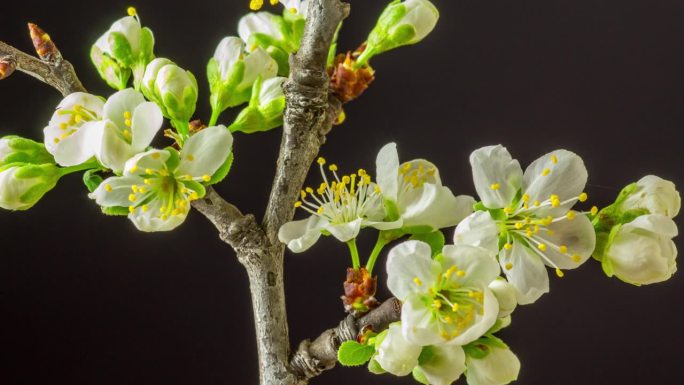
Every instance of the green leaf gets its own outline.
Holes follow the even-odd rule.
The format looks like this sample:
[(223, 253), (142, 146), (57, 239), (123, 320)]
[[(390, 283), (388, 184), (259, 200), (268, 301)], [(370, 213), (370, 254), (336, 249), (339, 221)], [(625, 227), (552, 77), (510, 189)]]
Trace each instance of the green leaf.
[(417, 366), (413, 369), (412, 374), (413, 378), (418, 382), (425, 385), (430, 385), (429, 381), (425, 375), (422, 369), (418, 366)]
[(410, 238), (410, 240), (417, 240), (422, 241), (430, 245), (432, 252), (433, 256), (441, 252), (445, 244), (445, 237), (443, 233), (439, 230), (429, 233), (414, 234)]
[(364, 364), (369, 361), (375, 352), (375, 347), (361, 344), (355, 341), (345, 341), (340, 347), (338, 351), (338, 361), (345, 366), (359, 366)]
[(368, 371), (374, 374), (383, 374), (387, 372), (381, 367), (381, 365), (374, 359), (376, 358), (371, 358), (368, 364)]
[(94, 192), (97, 188), (103, 182), (103, 178), (97, 174), (100, 170), (92, 169), (85, 172), (83, 176), (83, 181), (87, 188), (90, 193)]

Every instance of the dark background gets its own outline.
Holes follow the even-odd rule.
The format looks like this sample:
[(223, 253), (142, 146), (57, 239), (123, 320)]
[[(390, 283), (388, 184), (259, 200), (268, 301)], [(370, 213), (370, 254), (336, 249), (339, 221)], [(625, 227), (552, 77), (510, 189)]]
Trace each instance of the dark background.
[[(428, 157), (440, 167), (444, 182), (458, 193), (474, 194), (467, 155), (481, 145), (503, 143), (524, 165), (553, 149), (565, 147), (584, 156), (590, 175), (588, 190), (593, 204), (609, 204), (621, 187), (651, 172), (683, 186), (680, 133), (684, 125), (684, 2), (677, 0), (434, 0), (443, 15), (437, 29), (421, 44), (391, 52), (373, 60), (378, 79), (361, 99), (347, 106), (348, 121), (333, 131), (321, 152), (346, 170), (373, 169), (376, 151), (388, 141), (398, 141), (402, 158)], [(177, 232), (141, 234), (124, 218), (105, 217), (87, 196), (78, 175), (68, 176), (30, 212), (0, 212), (0, 384), (256, 384), (257, 364), (246, 274), (207, 220), (194, 212)], [(681, 368), (683, 279), (680, 273), (667, 283), (637, 288), (603, 276), (599, 264), (591, 260), (561, 280), (551, 273), (551, 292), (533, 305), (517, 309), (512, 326), (501, 335), (523, 361), (519, 384), (684, 384)], [(124, 16), (128, 2), (71, 0), (55, 2), (19, 1), (4, 6), (0, 15), (0, 39), (29, 52), (31, 47), (24, 23), (34, 21), (50, 33), (92, 93), (111, 94), (87, 59), (90, 46), (115, 19)], [(247, 11), (248, 0), (183, 2), (150, 0), (136, 2), (143, 22), (156, 33), (156, 55), (169, 57), (198, 76), (202, 97), (198, 117), (208, 118), (205, 65), (221, 37), (235, 33), (239, 16)], [(326, 238), (305, 254), (286, 256), (286, 281), (292, 344), (337, 324), (343, 315), (338, 298), (348, 258), (345, 246)], [(264, 134), (236, 137), (234, 170), (218, 190), (244, 210), (262, 215), (281, 135), (278, 130)], [(0, 83), (0, 131), (42, 140), (42, 129), (61, 98), (53, 89), (19, 73)], [(341, 48), (352, 49), (363, 40), (386, 1), (353, 0), (352, 14), (341, 34)], [(413, 380), (371, 375), (362, 368), (338, 368), (316, 379), (315, 384), (410, 384)]]

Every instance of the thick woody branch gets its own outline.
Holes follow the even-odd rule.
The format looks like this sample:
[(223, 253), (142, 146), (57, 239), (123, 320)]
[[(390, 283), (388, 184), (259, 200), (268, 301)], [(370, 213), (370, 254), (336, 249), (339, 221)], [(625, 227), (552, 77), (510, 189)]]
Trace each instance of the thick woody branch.
[[(0, 61), (12, 64), (16, 69), (29, 75), (55, 88), (64, 96), (76, 92), (84, 92), (85, 89), (78, 78), (73, 67), (68, 61), (63, 59), (61, 54), (48, 35), (41, 29), (33, 24), (29, 24), (29, 28), (34, 46), (41, 58), (40, 59), (25, 53), (5, 43), (0, 41)], [(6, 78), (10, 74), (6, 74), (0, 78)]]
[(369, 328), (375, 332), (379, 332), (386, 329), (390, 323), (399, 321), (401, 313), (401, 302), (395, 298), (391, 298), (378, 307), (362, 317), (357, 319), (350, 315), (346, 318), (336, 327), (325, 331), (313, 341), (305, 340), (300, 343), (297, 351), (293, 356), (290, 363), (291, 369), (300, 377), (308, 380), (319, 375), (326, 370), (332, 369), (337, 361), (337, 352), (340, 345), (345, 341), (356, 340), (359, 334)]

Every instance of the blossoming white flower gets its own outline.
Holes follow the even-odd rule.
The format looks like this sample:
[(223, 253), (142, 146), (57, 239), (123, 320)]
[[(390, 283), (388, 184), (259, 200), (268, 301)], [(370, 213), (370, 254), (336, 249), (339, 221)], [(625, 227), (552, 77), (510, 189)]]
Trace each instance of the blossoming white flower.
[(383, 193), (383, 197), (391, 219), (397, 220), (400, 227), (417, 229), (422, 228), (430, 231), (455, 225), (472, 212), (475, 201), (472, 197), (463, 195), (455, 197), (449, 188), (442, 185), (438, 170), (434, 164), (422, 159), (418, 159), (400, 164), (395, 142), (389, 143), (379, 151), (376, 162), (377, 182)]
[(681, 197), (674, 184), (670, 181), (668, 181), (654, 175), (647, 175), (634, 184), (634, 189), (618, 208), (623, 211), (645, 209), (651, 214), (659, 214), (674, 218), (679, 213), (681, 206)]
[(517, 293), (515, 288), (503, 278), (499, 277), (490, 283), (489, 287), (496, 297), (499, 304), (499, 311), (498, 318), (504, 318), (511, 314), (517, 306)]
[(611, 234), (602, 257), (602, 264), (605, 272), (610, 276), (614, 275), (623, 281), (636, 285), (649, 284), (665, 281), (671, 277), (677, 270), (676, 264), (677, 248), (672, 240), (678, 233), (677, 227), (673, 220), (664, 215), (656, 214), (651, 214), (638, 217), (632, 221), (615, 229)]
[(184, 221), (190, 208), (190, 202), (203, 196), (205, 190), (201, 183), (211, 181), (212, 177), (226, 161), (230, 155), (233, 138), (225, 126), (213, 126), (205, 129), (190, 137), (179, 154), (172, 150), (152, 150), (141, 153), (128, 160), (122, 177), (112, 177), (107, 179), (89, 196), (103, 207), (128, 207), (130, 219), (139, 230), (148, 232), (172, 230)]
[(101, 130), (99, 126), (102, 117), (105, 101), (99, 97), (81, 92), (77, 92), (69, 95), (60, 102), (48, 125), (44, 130), (44, 141), (47, 151), (53, 155), (57, 163), (63, 166), (72, 166), (84, 163), (94, 156), (98, 148), (101, 137)]
[(518, 376), (520, 368), (520, 362), (516, 355), (507, 347), (503, 347), (487, 345), (483, 345), (481, 348), (486, 350), (484, 358), (476, 358), (470, 355), (466, 355), (466, 377), (469, 385), (504, 385), (516, 380)]
[(59, 168), (53, 164), (36, 165), (21, 163), (13, 163), (0, 168), (0, 207), (7, 210), (27, 210), (36, 204), (43, 196), (47, 192), (54, 188), (57, 182), (62, 175)]
[[(569, 209), (578, 201), (586, 201), (587, 196), (583, 191), (587, 178), (587, 172), (583, 162), (576, 154), (565, 150), (557, 150), (538, 159), (527, 168), (524, 174), (517, 160), (512, 159), (507, 150), (500, 145), (481, 148), (473, 152), (470, 158), (475, 186), (486, 210), (474, 213), (457, 227), (454, 238), (454, 243), (469, 244), (486, 247), (497, 257), (508, 279), (518, 290), (518, 303), (523, 304), (532, 303), (548, 291), (548, 276), (545, 265), (555, 268), (558, 276), (563, 276), (562, 269), (574, 269), (586, 261), (594, 250), (596, 237), (593, 226), (587, 217)], [(503, 248), (499, 251), (498, 240), (501, 236), (505, 241)]]
[(404, 337), (412, 343), (423, 346), (445, 343), (453, 345), (463, 345), (478, 339), (495, 323), (499, 310), (498, 302), (488, 286), (500, 273), (499, 266), (485, 249), (464, 245), (448, 245), (443, 248), (442, 254), (433, 260), (430, 245), (419, 241), (407, 241), (391, 249), (387, 262), (388, 286), (390, 290), (403, 304), (401, 318)]
[(343, 243), (356, 238), (361, 228), (369, 226), (379, 229), (385, 229), (396, 228), (396, 223), (388, 222), (383, 222), (384, 216), (380, 188), (372, 182), (370, 177), (365, 170), (361, 169), (355, 174), (339, 176), (337, 172), (338, 166), (332, 163), (328, 168), (333, 174), (334, 180), (329, 180), (324, 168), (327, 161), (323, 158), (319, 158), (318, 162), (323, 179), (323, 183), (315, 190), (309, 186), (300, 192), (301, 199), (295, 203), (295, 207), (300, 208), (312, 214), (310, 218), (289, 222), (282, 226), (279, 231), (279, 240), (287, 244), (288, 248), (294, 252), (303, 252), (312, 246), (320, 237), (323, 232), (329, 233)]
[(419, 364), (419, 357), (424, 347), (410, 342), (404, 337), (400, 323), (395, 323), (389, 326), (387, 334), (377, 350), (376, 360), (384, 370), (397, 376), (406, 376), (417, 368), (430, 384), (437, 385), (447, 385), (457, 380), (465, 370), (465, 354), (462, 347), (457, 345), (438, 345), (427, 347), (430, 351), (430, 359)]
[(280, 0), (280, 2), (284, 6), (286, 10), (292, 14), (300, 15), (301, 17), (306, 18), (308, 13), (308, 8), (309, 4), (308, 0)]
[(282, 41), (285, 37), (283, 32), (282, 17), (263, 11), (262, 12), (250, 13), (241, 18), (238, 23), (238, 34), (245, 43), (250, 43), (250, 38), (255, 34), (262, 34), (270, 37), (276, 41)]

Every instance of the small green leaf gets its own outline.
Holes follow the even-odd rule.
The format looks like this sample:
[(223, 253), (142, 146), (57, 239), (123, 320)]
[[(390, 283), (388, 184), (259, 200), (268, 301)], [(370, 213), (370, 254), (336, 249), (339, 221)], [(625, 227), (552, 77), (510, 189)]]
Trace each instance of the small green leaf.
[(417, 366), (413, 369), (412, 374), (413, 378), (418, 382), (425, 385), (430, 385), (429, 381), (425, 375), (422, 369), (418, 366)]
[(386, 372), (377, 361), (375, 358), (371, 358), (371, 359), (368, 364), (368, 371), (374, 374), (382, 374), (386, 373)]
[(96, 174), (101, 170), (92, 169), (85, 172), (83, 176), (83, 181), (87, 188), (90, 193), (94, 192), (97, 188), (102, 183), (103, 179), (100, 175)]
[(364, 364), (369, 361), (375, 352), (375, 347), (361, 344), (355, 341), (345, 341), (340, 347), (338, 351), (338, 361), (345, 366), (359, 366)]
[(433, 256), (441, 252), (445, 244), (445, 235), (440, 231), (439, 230), (429, 233), (414, 234), (410, 238), (410, 240), (417, 240), (422, 241), (430, 245), (432, 252)]

